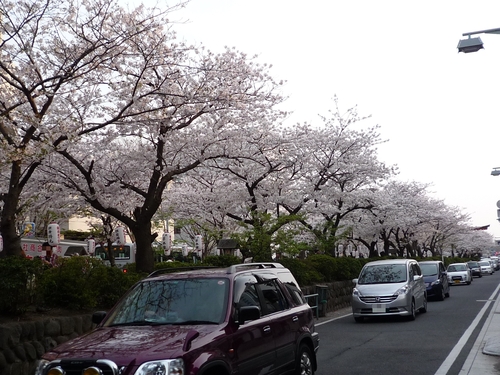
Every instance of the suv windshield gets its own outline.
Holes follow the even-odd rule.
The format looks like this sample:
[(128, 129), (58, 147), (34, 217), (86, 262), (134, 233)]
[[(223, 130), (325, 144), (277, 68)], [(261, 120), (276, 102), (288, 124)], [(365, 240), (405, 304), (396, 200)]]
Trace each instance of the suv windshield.
[(176, 324), (219, 324), (224, 320), (228, 294), (228, 280), (224, 278), (199, 278), (197, 279), (177, 279), (144, 281), (136, 285), (127, 296), (121, 301), (105, 324), (106, 326), (129, 325)]
[(405, 264), (385, 264), (383, 265), (376, 265), (366, 266), (362, 271), (360, 275), (358, 280), (358, 284), (369, 284), (392, 283), (401, 283), (407, 281), (406, 268)]

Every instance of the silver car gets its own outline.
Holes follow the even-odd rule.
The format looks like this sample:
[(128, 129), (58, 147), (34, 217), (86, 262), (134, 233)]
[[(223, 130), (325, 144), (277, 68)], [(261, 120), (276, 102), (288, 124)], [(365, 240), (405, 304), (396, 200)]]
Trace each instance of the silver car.
[(365, 317), (384, 316), (389, 316), (393, 315), (406, 316), (411, 320), (415, 319), (417, 310), (423, 313), (427, 312), (427, 298), (426, 287), (421, 270), (417, 261), (412, 259), (392, 259), (369, 262), (363, 267), (358, 278), (353, 280), (354, 284), (351, 303), (353, 315), (356, 322), (362, 322)]

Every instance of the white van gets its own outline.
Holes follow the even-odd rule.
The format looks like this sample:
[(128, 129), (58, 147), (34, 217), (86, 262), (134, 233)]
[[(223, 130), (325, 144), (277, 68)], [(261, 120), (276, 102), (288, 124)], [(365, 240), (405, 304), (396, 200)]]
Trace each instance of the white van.
[[(118, 245), (117, 243), (113, 243), (112, 246), (115, 262), (116, 265), (122, 267), (130, 263), (134, 263), (136, 260), (136, 250), (135, 243), (126, 243), (123, 245)], [(107, 251), (107, 246), (102, 247), (99, 243), (95, 248), (94, 256), (102, 260), (109, 265), (109, 259)]]

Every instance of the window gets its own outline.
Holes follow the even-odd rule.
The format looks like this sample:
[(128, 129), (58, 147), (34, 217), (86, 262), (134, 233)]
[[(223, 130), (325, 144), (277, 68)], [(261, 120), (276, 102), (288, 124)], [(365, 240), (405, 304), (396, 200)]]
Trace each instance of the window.
[(294, 283), (287, 283), (283, 284), (285, 285), (291, 296), (293, 300), (296, 305), (302, 305), (307, 303), (307, 302), (301, 290), (299, 288), (298, 289)]
[[(262, 315), (266, 315), (286, 309), (289, 307), (278, 284), (274, 279), (258, 282), (254, 276), (247, 276), (237, 279), (235, 286), (235, 305), (237, 309), (244, 306), (258, 306)], [(239, 290), (242, 290), (240, 294)]]
[(261, 284), (258, 284), (258, 288), (260, 289), (263, 299), (264, 315), (269, 314), (286, 309), (285, 308), (285, 300), (279, 288), (274, 280), (271, 280)]

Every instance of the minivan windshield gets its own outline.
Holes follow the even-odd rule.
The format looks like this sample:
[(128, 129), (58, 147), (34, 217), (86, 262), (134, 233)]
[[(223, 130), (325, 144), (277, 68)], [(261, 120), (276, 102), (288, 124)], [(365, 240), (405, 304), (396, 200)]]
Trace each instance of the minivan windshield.
[(186, 325), (193, 324), (219, 324), (224, 321), (226, 303), (228, 296), (228, 278), (197, 278), (195, 279), (184, 279), (152, 280), (139, 283), (119, 303), (109, 319), (105, 322), (105, 326), (132, 325), (145, 325), (168, 324)]
[(381, 265), (368, 265), (364, 267), (358, 279), (358, 284), (370, 284), (393, 283), (401, 283), (407, 281), (407, 277), (406, 266), (403, 264), (385, 264)]

